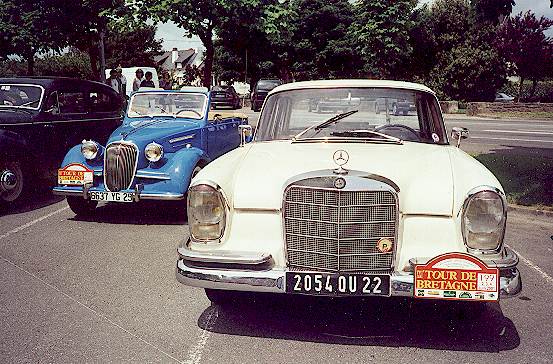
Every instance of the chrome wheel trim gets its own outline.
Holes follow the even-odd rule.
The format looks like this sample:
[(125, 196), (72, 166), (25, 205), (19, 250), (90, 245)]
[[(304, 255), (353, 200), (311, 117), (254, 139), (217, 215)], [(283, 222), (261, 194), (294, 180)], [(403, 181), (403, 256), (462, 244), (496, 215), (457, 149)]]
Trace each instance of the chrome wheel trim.
[(20, 166), (18, 162), (11, 162), (6, 164), (1, 168), (2, 172), (0, 174), (0, 199), (9, 202), (16, 200), (21, 194), (23, 190), (23, 174)]

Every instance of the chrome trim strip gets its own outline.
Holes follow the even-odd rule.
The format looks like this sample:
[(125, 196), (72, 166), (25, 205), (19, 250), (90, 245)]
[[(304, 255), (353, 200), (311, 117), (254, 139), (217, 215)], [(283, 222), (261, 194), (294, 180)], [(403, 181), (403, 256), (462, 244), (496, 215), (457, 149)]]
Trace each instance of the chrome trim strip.
[(147, 193), (141, 192), (139, 196), (140, 200), (162, 200), (166, 201), (171, 200), (182, 200), (186, 197), (182, 194), (176, 194), (172, 193), (168, 194), (156, 193)]
[[(493, 268), (506, 269), (510, 269), (514, 268), (518, 265), (519, 261), (519, 257), (508, 247), (504, 247), (501, 256), (498, 258), (493, 258), (488, 255), (482, 254), (470, 254), (481, 260), (489, 267)], [(422, 264), (427, 264), (433, 257), (416, 257), (409, 259), (409, 264), (413, 269), (415, 265)]]
[(180, 137), (179, 137), (172, 139), (169, 140), (169, 143), (174, 143), (186, 140), (192, 139), (194, 138), (196, 134), (189, 134), (191, 135), (187, 135)]
[(57, 195), (76, 196), (82, 196), (83, 190), (71, 190), (61, 187), (54, 187), (52, 191), (53, 191), (53, 194)]
[(137, 171), (135, 175), (136, 178), (145, 178), (154, 179), (165, 180), (169, 180), (171, 179), (169, 175), (165, 173), (148, 172), (144, 171)]
[[(177, 281), (184, 285), (203, 288), (240, 291), (281, 293), (284, 294), (286, 290), (285, 279), (287, 270), (280, 268), (274, 268), (266, 271), (219, 269), (197, 268), (187, 266), (183, 260), (179, 258), (175, 272)], [(520, 272), (515, 268), (500, 270), (500, 298), (510, 298), (519, 294), (522, 289), (522, 283)], [(396, 272), (391, 274), (391, 284), (390, 295), (395, 296), (414, 297), (414, 277), (412, 273), (401, 274)]]
[(184, 247), (180, 247), (176, 250), (180, 258), (188, 261), (211, 264), (209, 263), (228, 264), (253, 265), (260, 265), (268, 263), (272, 260), (272, 254), (267, 253), (240, 251), (226, 251), (222, 250), (199, 252), (201, 251), (193, 251)]

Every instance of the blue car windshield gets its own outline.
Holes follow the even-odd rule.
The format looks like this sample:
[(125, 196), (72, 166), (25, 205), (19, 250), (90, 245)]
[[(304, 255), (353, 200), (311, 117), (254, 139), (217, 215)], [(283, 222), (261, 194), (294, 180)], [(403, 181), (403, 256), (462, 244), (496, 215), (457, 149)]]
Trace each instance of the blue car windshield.
[(146, 92), (134, 94), (131, 98), (128, 109), (127, 116), (131, 118), (138, 118), (146, 116), (150, 117), (161, 116), (171, 116), (176, 118), (197, 119), (203, 119), (207, 110), (207, 95), (199, 93), (169, 92)]

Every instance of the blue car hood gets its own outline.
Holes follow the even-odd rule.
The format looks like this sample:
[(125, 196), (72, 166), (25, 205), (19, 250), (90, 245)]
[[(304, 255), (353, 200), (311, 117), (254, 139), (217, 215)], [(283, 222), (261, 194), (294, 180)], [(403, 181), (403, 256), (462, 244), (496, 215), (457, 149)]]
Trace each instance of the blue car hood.
[(107, 143), (123, 140), (133, 142), (141, 149), (149, 143), (154, 141), (162, 145), (171, 139), (188, 135), (192, 131), (200, 128), (202, 121), (198, 120), (194, 121), (184, 119), (162, 118), (157, 118), (149, 119), (138, 119), (130, 122), (126, 122), (112, 133)]

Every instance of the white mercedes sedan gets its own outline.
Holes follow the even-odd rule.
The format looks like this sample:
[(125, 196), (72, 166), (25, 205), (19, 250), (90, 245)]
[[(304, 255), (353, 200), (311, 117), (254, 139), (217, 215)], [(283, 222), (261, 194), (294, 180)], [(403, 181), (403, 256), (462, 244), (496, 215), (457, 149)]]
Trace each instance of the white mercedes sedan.
[[(424, 85), (394, 81), (362, 80), (333, 80), (290, 83), (276, 87), (265, 100), (257, 129), (251, 138), (249, 126), (241, 127), (243, 145), (212, 162), (197, 174), (190, 185), (187, 203), (190, 235), (178, 246), (177, 280), (186, 285), (204, 288), (209, 300), (222, 305), (242, 291), (331, 296), (409, 296), (414, 298), (489, 302), (517, 295), (522, 287), (517, 255), (503, 243), (507, 214), (505, 194), (496, 177), (476, 160), (459, 149), (459, 143), (469, 135), (465, 128), (453, 128), (450, 142), (435, 93)], [(399, 102), (412, 105), (405, 113), (393, 113), (391, 106)], [(331, 102), (334, 107), (310, 112), (314, 106)], [(377, 112), (377, 103), (386, 105)]]

